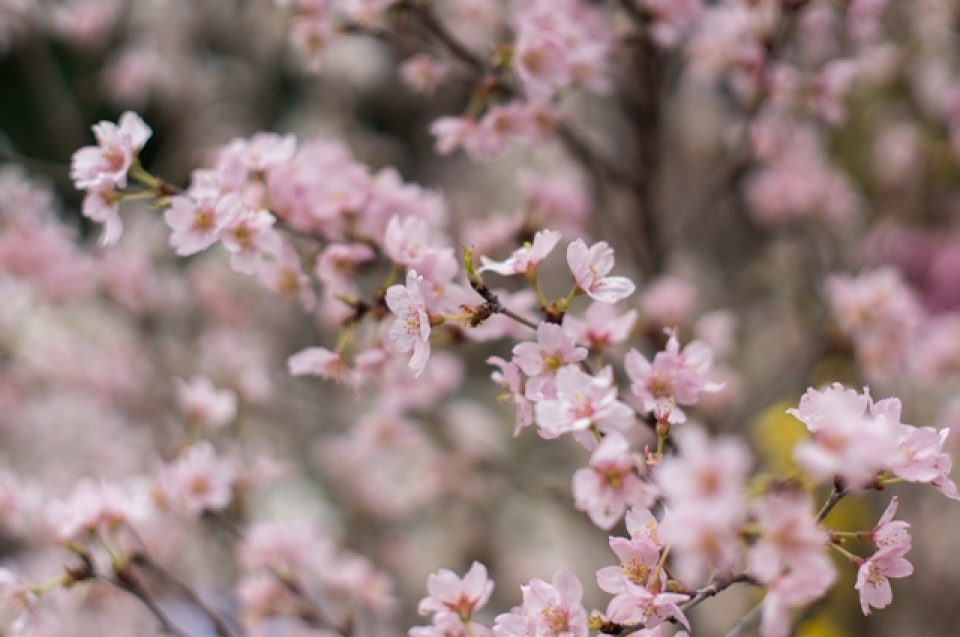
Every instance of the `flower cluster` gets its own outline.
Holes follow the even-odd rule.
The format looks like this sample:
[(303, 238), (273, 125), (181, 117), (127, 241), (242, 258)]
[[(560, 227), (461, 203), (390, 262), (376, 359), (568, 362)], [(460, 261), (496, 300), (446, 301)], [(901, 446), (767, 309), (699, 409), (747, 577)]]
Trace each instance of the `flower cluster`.
[[(205, 634), (229, 637), (579, 637), (699, 633), (704, 601), (722, 595), (732, 609), (755, 603), (733, 630), (775, 637), (809, 632), (808, 618), (838, 634), (855, 590), (863, 616), (893, 605), (892, 579), (907, 579), (928, 600), (954, 575), (951, 507), (928, 507), (933, 498), (960, 499), (952, 471), (953, 427), (960, 425), (960, 236), (956, 207), (960, 158), (960, 79), (954, 58), (958, 8), (951, 2), (674, 0), (278, 0), (274, 3), (104, 0), (0, 1), (0, 54), (30, 72), (0, 77), (17, 99), (4, 106), (0, 178), (0, 535), (0, 635)], [(927, 606), (902, 603), (887, 611), (898, 626), (927, 621)], [(67, 162), (79, 206), (58, 195)], [(286, 41), (306, 63), (307, 74), (285, 57)], [(406, 608), (417, 608), (427, 624), (410, 628)], [(14, 122), (18, 112), (39, 114), (36, 122)]]

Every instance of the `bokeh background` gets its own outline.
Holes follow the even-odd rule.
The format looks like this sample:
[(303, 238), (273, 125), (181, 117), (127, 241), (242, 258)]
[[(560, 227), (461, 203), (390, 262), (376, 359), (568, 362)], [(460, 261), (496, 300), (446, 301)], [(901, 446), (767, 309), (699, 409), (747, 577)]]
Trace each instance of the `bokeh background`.
[[(372, 173), (393, 166), (405, 181), (442, 194), (453, 239), (500, 259), (543, 226), (613, 245), (619, 273), (639, 282), (639, 293), (619, 306), (640, 311), (630, 344), (651, 355), (666, 343), (662, 328), (678, 326), (682, 341), (703, 338), (718, 354), (714, 375), (726, 385), (692, 411), (713, 433), (743, 437), (755, 448), (757, 470), (790, 472), (790, 449), (804, 428), (786, 413), (807, 387), (837, 381), (903, 400), (905, 423), (943, 427), (960, 426), (960, 72), (957, 45), (960, 5), (949, 0), (700, 2), (576, 2), (603, 16), (608, 42), (608, 91), (570, 90), (557, 99), (564, 125), (539, 145), (515, 144), (490, 162), (436, 152), (430, 123), (468, 110), (482, 77), (400, 7), (377, 12), (370, 25), (343, 27), (320, 46), (297, 37), (296, 23), (312, 4), (242, 0), (0, 0), (0, 558), (36, 581), (54, 575), (69, 556), (43, 529), (44, 501), (65, 497), (80, 475), (144, 481), (183, 444), (187, 425), (176, 403), (177, 381), (201, 374), (239, 395), (239, 416), (214, 442), (243, 462), (247, 481), (225, 520), (171, 518), (140, 530), (156, 559), (227, 613), (238, 612), (233, 590), (242, 575), (228, 523), (311, 518), (331, 537), (392, 579), (398, 608), (376, 631), (397, 636), (422, 620), (414, 613), (429, 574), (444, 566), (463, 574), (473, 560), (484, 561), (497, 583), (489, 618), (519, 603), (519, 584), (566, 568), (585, 581), (587, 608), (606, 606), (592, 573), (615, 560), (603, 533), (571, 506), (570, 477), (586, 459), (577, 445), (543, 441), (529, 430), (513, 438), (513, 409), (499, 402), (486, 357), (508, 355), (522, 328), (505, 338), (475, 343), (453, 329), (438, 334), (431, 368), (405, 392), (402, 421), (384, 418), (383, 395), (287, 374), (286, 358), (304, 347), (335, 342), (337, 322), (278, 296), (257, 280), (234, 275), (223, 250), (177, 259), (160, 213), (136, 202), (123, 206), (125, 235), (113, 249), (96, 246), (99, 228), (79, 215), (81, 196), (68, 178), (71, 155), (94, 141), (89, 126), (135, 109), (155, 131), (140, 157), (150, 172), (182, 187), (232, 139), (269, 131), (342, 143)], [(798, 623), (796, 635), (957, 635), (960, 508), (932, 490), (903, 486), (842, 503), (827, 521), (840, 529), (870, 529), (893, 492), (914, 535), (914, 576), (894, 582), (894, 604), (868, 618), (860, 613), (850, 565), (837, 564), (845, 579)], [(49, 635), (154, 634), (156, 624), (135, 601), (94, 582), (44, 598)], [(494, 58), (513, 42), (511, 17), (524, 0), (440, 0), (427, 4), (448, 35), (482, 59)], [(694, 635), (723, 635), (760, 597), (736, 586), (694, 612)], [(447, 70), (435, 87), (411, 79), (405, 61), (425, 53)], [(565, 263), (555, 254), (540, 275), (549, 297), (566, 293)], [(185, 623), (191, 612), (176, 594), (159, 594)], [(746, 28), (728, 15), (731, 6), (753, 14)], [(378, 283), (376, 268), (360, 277), (370, 293)], [(859, 295), (836, 290), (860, 280)], [(505, 86), (518, 86), (507, 67)]]

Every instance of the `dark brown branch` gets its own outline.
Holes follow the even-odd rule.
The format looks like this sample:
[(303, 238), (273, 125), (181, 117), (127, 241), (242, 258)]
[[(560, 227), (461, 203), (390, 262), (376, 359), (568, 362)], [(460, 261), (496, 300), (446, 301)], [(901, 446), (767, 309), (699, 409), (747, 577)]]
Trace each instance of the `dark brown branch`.
[(147, 589), (143, 587), (129, 568), (116, 569), (115, 579), (99, 577), (100, 581), (105, 581), (127, 592), (141, 601), (160, 623), (165, 631), (178, 637), (191, 637), (175, 625), (157, 603)]
[(218, 613), (208, 606), (194, 590), (179, 580), (144, 553), (140, 552), (132, 556), (132, 564), (148, 568), (174, 587), (205, 614), (212, 622), (219, 637), (234, 637), (233, 633)]
[(823, 522), (827, 516), (841, 499), (846, 495), (846, 491), (843, 489), (835, 487), (828, 499), (824, 504), (821, 510), (816, 517), (816, 521), (819, 523)]
[(445, 26), (436, 17), (429, 5), (424, 5), (415, 1), (405, 0), (400, 3), (401, 7), (408, 10), (417, 20), (427, 33), (431, 36), (454, 57), (475, 69), (481, 76), (486, 74), (489, 70), (487, 63), (481, 58), (472, 52), (449, 32)]

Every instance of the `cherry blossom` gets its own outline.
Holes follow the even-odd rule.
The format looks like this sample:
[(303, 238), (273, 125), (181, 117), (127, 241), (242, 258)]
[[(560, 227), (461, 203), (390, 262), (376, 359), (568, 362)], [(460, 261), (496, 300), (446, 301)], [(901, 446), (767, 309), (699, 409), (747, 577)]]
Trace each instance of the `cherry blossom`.
[(105, 225), (101, 239), (101, 245), (110, 246), (117, 242), (122, 232), (122, 225), (118, 212), (116, 189), (126, 188), (128, 173), (143, 146), (153, 133), (137, 114), (127, 110), (121, 117), (118, 125), (103, 120), (92, 128), (99, 144), (82, 148), (73, 155), (70, 174), (76, 188), (87, 191), (82, 210), (84, 216)]
[(244, 567), (251, 570), (271, 570), (282, 576), (291, 577), (303, 569), (317, 569), (331, 566), (334, 557), (335, 545), (332, 540), (322, 535), (312, 521), (303, 520), (292, 524), (263, 521), (259, 521), (250, 528), (238, 550), (240, 560)]
[(172, 199), (169, 207), (164, 213), (164, 220), (171, 228), (170, 245), (182, 257), (202, 251), (219, 240), (226, 221), (224, 207), (219, 204), (219, 192), (198, 192), (196, 199), (184, 196), (177, 196)]
[(860, 535), (872, 543), (878, 550), (888, 547), (897, 547), (906, 552), (912, 547), (912, 538), (909, 529), (910, 525), (906, 522), (901, 520), (892, 520), (896, 513), (898, 505), (898, 498), (894, 496), (875, 527), (870, 531)]
[(403, 352), (414, 351), (409, 366), (418, 376), (423, 372), (430, 354), (430, 344), (431, 322), (427, 311), (422, 288), (423, 284), (423, 277), (418, 275), (414, 269), (407, 272), (406, 286), (394, 285), (387, 290), (385, 299), (388, 307), (397, 317), (389, 331), (389, 338), (393, 340), (398, 351)]
[(669, 331), (670, 337), (664, 351), (657, 353), (652, 363), (635, 349), (629, 350), (624, 361), (624, 367), (632, 382), (631, 390), (639, 399), (642, 410), (664, 416), (671, 424), (680, 424), (686, 421), (686, 414), (677, 406), (696, 404), (701, 392), (719, 390), (718, 385), (707, 381), (706, 376), (712, 364), (712, 353), (709, 347), (699, 341), (693, 341), (687, 344), (681, 352), (675, 331)]
[(730, 571), (740, 556), (741, 548), (738, 533), (747, 513), (743, 484), (751, 464), (750, 453), (739, 440), (726, 438), (711, 441), (700, 427), (684, 427), (674, 434), (681, 451), (679, 455), (665, 458), (653, 473), (654, 481), (666, 496), (671, 515), (660, 524), (660, 536), (673, 545), (677, 559), (677, 569), (682, 578), (691, 584), (699, 581), (710, 565), (722, 572)]
[(56, 528), (57, 536), (63, 539), (83, 539), (84, 534), (98, 533), (104, 536), (123, 525), (132, 521), (141, 520), (149, 515), (150, 509), (143, 500), (137, 497), (124, 487), (101, 480), (86, 477), (76, 481), (70, 495), (66, 500), (54, 501), (48, 509), (51, 520)]
[(218, 205), (221, 210), (217, 213), (223, 215), (224, 219), (220, 240), (231, 254), (231, 266), (238, 274), (253, 275), (258, 271), (265, 257), (278, 257), (283, 243), (273, 227), (277, 219), (266, 210), (250, 210), (237, 195), (231, 194), (224, 197)]
[[(937, 430), (931, 427), (916, 428), (909, 425), (903, 425), (901, 437), (898, 442), (900, 453), (891, 468), (894, 474), (910, 482), (931, 483), (949, 498), (956, 500), (960, 499), (960, 495), (955, 484), (949, 477), (952, 466), (952, 458), (942, 450), (950, 431), (949, 429)], [(895, 420), (899, 422), (899, 402)]]
[(601, 568), (597, 572), (597, 585), (606, 592), (615, 595), (625, 591), (627, 582), (640, 586), (647, 586), (653, 580), (663, 579), (665, 572), (659, 571), (659, 578), (655, 577), (658, 572), (656, 568), (660, 560), (662, 547), (659, 541), (659, 523), (648, 509), (640, 508), (632, 508), (627, 513), (625, 519), (629, 538), (609, 537), (609, 546), (616, 554), (620, 561), (620, 565)]
[(556, 572), (551, 585), (539, 579), (534, 579), (522, 587), (523, 599), (523, 612), (534, 634), (546, 637), (584, 637), (588, 634), (587, 623), (587, 613), (582, 604), (582, 585), (575, 575), (564, 571)]
[(531, 243), (523, 246), (514, 252), (509, 258), (502, 262), (495, 262), (484, 256), (481, 257), (482, 266), (477, 272), (492, 271), (506, 276), (517, 274), (528, 276), (535, 274), (537, 267), (550, 253), (562, 237), (559, 232), (551, 230), (543, 230), (536, 233)]
[(434, 613), (439, 614), (452, 613), (462, 622), (468, 622), (475, 611), (485, 606), (493, 590), (494, 583), (488, 579), (485, 566), (475, 561), (462, 580), (449, 570), (441, 569), (438, 573), (429, 575), (427, 585), (430, 595), (421, 601), (418, 608), (420, 614)]
[(760, 632), (763, 637), (785, 637), (790, 634), (790, 610), (809, 604), (823, 596), (836, 579), (836, 572), (831, 563), (825, 556), (821, 556), (804, 564), (801, 568), (795, 568), (781, 575), (771, 583), (762, 603)]
[(514, 404), (516, 412), (516, 423), (513, 436), (517, 436), (523, 428), (535, 423), (533, 404), (525, 397), (525, 385), (520, 367), (516, 363), (497, 357), (490, 357), (486, 363), (498, 366), (501, 370), (492, 372), (491, 379), (505, 389), (506, 393), (501, 395), (501, 400), (511, 400)]
[(218, 390), (209, 378), (202, 376), (196, 376), (187, 382), (177, 378), (177, 401), (180, 409), (190, 423), (215, 429), (222, 427), (232, 421), (237, 413), (237, 393), (230, 389)]
[(812, 440), (802, 442), (795, 447), (794, 458), (817, 481), (840, 475), (850, 488), (862, 488), (875, 479), (877, 473), (899, 462), (901, 458), (897, 444), (903, 426), (899, 423), (899, 402), (889, 401), (873, 402), (868, 393), (860, 394), (835, 384), (821, 392), (810, 388), (802, 397), (798, 408), (787, 410), (804, 423), (814, 436)]
[(109, 184), (120, 189), (127, 186), (127, 174), (137, 155), (153, 132), (135, 112), (127, 111), (121, 116), (118, 125), (104, 120), (92, 128), (99, 144), (82, 148), (74, 154), (71, 166), (71, 176), (77, 188), (86, 190)]
[(657, 490), (640, 479), (637, 470), (643, 459), (637, 454), (630, 454), (628, 441), (616, 431), (606, 435), (593, 452), (588, 466), (578, 470), (573, 476), (573, 493), (576, 507), (587, 513), (594, 524), (603, 529), (612, 528), (630, 506), (646, 507), (651, 505), (657, 494)]
[(633, 412), (627, 405), (617, 400), (617, 389), (614, 385), (612, 368), (606, 367), (595, 376), (584, 373), (575, 365), (566, 365), (557, 372), (555, 382), (556, 398), (542, 400), (536, 404), (535, 411), (539, 434), (546, 439), (554, 439), (565, 433), (582, 432), (593, 426), (602, 432), (625, 431), (634, 423)]
[(624, 584), (624, 590), (616, 595), (610, 602), (607, 609), (607, 614), (615, 621), (623, 623), (640, 623), (649, 628), (658, 626), (672, 617), (689, 629), (689, 622), (679, 606), (691, 598), (687, 594), (658, 591), (656, 587), (639, 586), (627, 580)]
[(316, 304), (316, 298), (312, 290), (310, 278), (304, 273), (300, 255), (291, 245), (284, 243), (275, 259), (263, 263), (259, 269), (259, 276), (264, 285), (279, 296), (289, 301), (300, 304), (308, 311), (313, 309)]
[(563, 321), (564, 330), (577, 341), (593, 350), (601, 350), (611, 345), (624, 342), (629, 336), (637, 317), (637, 310), (631, 310), (622, 315), (618, 315), (611, 305), (594, 301), (588, 308), (582, 320), (570, 314), (565, 315)]
[(540, 323), (537, 328), (537, 342), (522, 342), (513, 348), (513, 360), (529, 378), (526, 384), (526, 396), (532, 400), (539, 400), (556, 396), (555, 378), (560, 369), (570, 364), (580, 362), (586, 358), (587, 350), (577, 346), (573, 339), (566, 335), (562, 327), (556, 324)]
[(568, 246), (567, 261), (578, 288), (595, 300), (603, 303), (612, 304), (619, 302), (634, 292), (635, 286), (628, 278), (607, 276), (614, 266), (613, 249), (605, 242), (601, 241), (588, 248), (582, 239), (577, 239)]
[(751, 571), (761, 582), (772, 583), (786, 569), (802, 569), (807, 564), (822, 558), (829, 539), (825, 530), (814, 520), (812, 500), (804, 493), (787, 492), (768, 494), (755, 505), (754, 510), (760, 530), (759, 540), (749, 549), (748, 562)]
[(403, 62), (400, 68), (400, 75), (407, 84), (417, 92), (428, 94), (432, 94), (438, 85), (450, 72), (449, 65), (439, 61), (426, 54), (420, 53), (412, 56)]
[(871, 608), (884, 608), (892, 602), (892, 591), (888, 578), (899, 578), (906, 577), (912, 574), (914, 570), (913, 565), (902, 556), (909, 550), (909, 546), (895, 545), (889, 545), (880, 549), (872, 556), (860, 564), (855, 588), (860, 592), (860, 598), (861, 608), (864, 615), (871, 615)]
[(288, 358), (287, 363), (288, 369), (291, 374), (296, 376), (303, 375), (316, 375), (326, 379), (345, 383), (352, 386), (357, 387), (361, 379), (359, 374), (354, 372), (342, 355), (321, 347), (311, 347), (300, 351)]
[(236, 473), (232, 463), (226, 459), (218, 458), (213, 446), (208, 441), (201, 441), (188, 448), (172, 463), (161, 471), (159, 486), (163, 492), (178, 506), (188, 513), (198, 516), (205, 511), (218, 511), (224, 509), (232, 499), (232, 488), (236, 478)]
[(0, 567), (0, 632), (6, 635), (15, 635), (22, 634), (29, 621), (27, 612), (36, 602), (36, 597), (20, 579), (13, 572), (6, 568)]

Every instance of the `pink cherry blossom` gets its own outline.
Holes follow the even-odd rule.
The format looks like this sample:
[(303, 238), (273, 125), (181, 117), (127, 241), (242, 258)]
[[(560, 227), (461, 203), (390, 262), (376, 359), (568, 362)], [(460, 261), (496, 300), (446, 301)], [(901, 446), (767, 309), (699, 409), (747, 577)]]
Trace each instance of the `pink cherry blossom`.
[[(437, 270), (437, 261), (446, 257), (445, 253), (450, 250), (438, 245), (437, 233), (426, 219), (415, 217), (409, 217), (404, 219), (394, 216), (388, 223), (384, 234), (383, 245), (384, 251), (395, 263), (417, 271), (428, 280), (435, 280), (434, 274)], [(441, 276), (440, 280), (446, 278)]]
[(679, 43), (696, 24), (703, 10), (703, 0), (636, 0), (637, 4), (645, 8), (651, 15), (653, 21), (652, 34), (654, 39), (660, 46), (671, 47)]
[(752, 462), (749, 450), (738, 440), (730, 438), (710, 439), (701, 428), (693, 426), (679, 429), (670, 434), (675, 437), (680, 453), (663, 459), (653, 474), (654, 481), (665, 495), (671, 514), (660, 524), (660, 536), (674, 547), (678, 573), (690, 586), (697, 582), (711, 565), (721, 571), (729, 571), (739, 558), (741, 550), (739, 530), (747, 515), (744, 484)]
[(657, 325), (668, 327), (691, 321), (696, 311), (699, 300), (699, 293), (695, 286), (679, 278), (670, 276), (664, 276), (648, 283), (643, 290), (640, 299), (640, 310), (643, 317)]
[(123, 225), (119, 215), (119, 194), (109, 182), (101, 185), (88, 188), (80, 209), (83, 216), (95, 222), (103, 224), (103, 230), (99, 242), (101, 246), (106, 247), (113, 246), (118, 242), (123, 230)]
[(624, 514), (628, 507), (634, 506), (643, 507), (650, 506), (657, 495), (657, 490), (640, 479), (636, 469), (644, 463), (641, 455), (630, 453), (628, 441), (616, 431), (606, 435), (593, 452), (588, 466), (578, 470), (573, 476), (573, 492), (576, 508), (587, 513), (593, 523), (603, 529), (610, 529)]
[(429, 626), (418, 626), (410, 628), (408, 632), (409, 637), (494, 637), (494, 630), (485, 624), (475, 621), (461, 621), (454, 613), (439, 613), (433, 617), (433, 623)]
[(819, 130), (807, 127), (792, 131), (789, 136), (789, 142), (780, 147), (782, 152), (766, 164), (756, 170), (747, 180), (747, 196), (754, 218), (765, 226), (778, 226), (794, 224), (814, 218), (833, 225), (847, 226), (856, 216), (861, 204), (853, 183), (847, 175), (832, 164), (823, 149), (823, 143), (819, 138)]
[(495, 584), (487, 576), (486, 568), (479, 562), (474, 562), (462, 580), (451, 571), (444, 569), (428, 577), (427, 587), (430, 594), (419, 603), (418, 612), (422, 615), (429, 613), (452, 613), (462, 622), (468, 622), (475, 612), (486, 605)]
[(665, 350), (656, 354), (652, 363), (636, 350), (631, 348), (624, 359), (624, 368), (632, 382), (631, 391), (640, 399), (640, 406), (643, 411), (663, 415), (673, 424), (680, 424), (686, 421), (686, 414), (677, 406), (695, 404), (699, 399), (699, 394), (704, 391), (716, 391), (720, 387), (707, 381), (706, 376), (712, 364), (712, 353), (709, 347), (699, 341), (691, 341), (681, 353), (675, 331), (671, 331)]
[(82, 208), (83, 215), (105, 225), (100, 245), (109, 246), (117, 242), (122, 232), (122, 225), (118, 213), (116, 189), (126, 188), (127, 175), (143, 146), (152, 134), (151, 130), (135, 113), (128, 111), (121, 116), (118, 125), (103, 120), (92, 128), (99, 145), (85, 147), (75, 152), (72, 159), (70, 175), (78, 189), (87, 191)]
[(307, 70), (313, 73), (320, 73), (322, 66), (323, 53), (338, 34), (335, 21), (330, 8), (330, 3), (326, 0), (299, 1), (299, 10), (295, 15), (291, 24), (290, 38), (295, 49), (299, 52), (306, 62)]
[(524, 614), (532, 626), (533, 634), (542, 637), (588, 637), (587, 613), (582, 604), (582, 585), (576, 576), (569, 572), (561, 571), (556, 573), (551, 584), (535, 578), (522, 587)]
[(852, 277), (839, 275), (831, 276), (826, 283), (827, 298), (840, 326), (854, 341), (858, 360), (868, 373), (882, 377), (895, 371), (900, 367), (923, 318), (923, 311), (916, 293), (909, 286), (900, 272), (891, 266)]
[(637, 310), (632, 310), (619, 316), (611, 305), (599, 302), (594, 302), (588, 307), (583, 320), (569, 314), (565, 315), (563, 321), (564, 330), (578, 342), (588, 347), (592, 350), (602, 350), (610, 345), (620, 343), (628, 339), (637, 317)]
[(612, 620), (622, 623), (641, 623), (648, 628), (656, 627), (672, 617), (689, 629), (690, 625), (679, 605), (689, 600), (690, 596), (686, 594), (659, 591), (659, 587), (650, 587), (640, 586), (630, 581), (626, 581), (622, 592), (618, 593), (610, 602), (607, 609), (607, 613)]
[(310, 278), (304, 273), (300, 255), (290, 244), (283, 243), (279, 253), (275, 259), (263, 263), (259, 270), (259, 277), (265, 286), (281, 297), (291, 302), (298, 303), (308, 311), (313, 310), (316, 305), (316, 299), (311, 284)]
[(860, 598), (861, 608), (864, 615), (871, 615), (871, 608), (884, 608), (892, 602), (892, 591), (888, 578), (902, 578), (911, 575), (914, 570), (913, 565), (903, 557), (909, 548), (901, 545), (890, 545), (880, 549), (872, 556), (860, 564), (855, 588), (860, 592)]
[(655, 471), (655, 480), (664, 490), (671, 502), (707, 503), (713, 501), (722, 501), (737, 509), (742, 506), (743, 484), (752, 464), (751, 454), (742, 442), (732, 437), (709, 438), (703, 429), (697, 426), (679, 429), (671, 434), (676, 437), (679, 453), (664, 459)]
[(898, 498), (894, 496), (875, 527), (871, 531), (861, 534), (862, 538), (869, 540), (878, 550), (889, 547), (896, 547), (906, 553), (912, 546), (912, 537), (909, 531), (910, 524), (901, 520), (892, 520), (898, 506)]
[(484, 256), (481, 257), (482, 266), (477, 272), (492, 271), (505, 276), (520, 274), (527, 276), (535, 274), (537, 267), (550, 253), (562, 237), (559, 232), (551, 230), (543, 230), (536, 233), (532, 242), (523, 246), (515, 251), (509, 258), (502, 262), (495, 262)]
[(177, 196), (171, 199), (169, 208), (164, 213), (164, 220), (172, 230), (169, 242), (171, 247), (175, 248), (178, 255), (185, 256), (197, 253), (207, 248), (219, 239), (225, 223), (224, 208), (219, 205), (219, 194), (207, 191), (195, 199), (184, 196)]
[(949, 454), (943, 452), (943, 446), (950, 431), (947, 427), (939, 431), (931, 427), (916, 428), (909, 425), (902, 425), (901, 435), (897, 444), (900, 452), (894, 464), (890, 467), (894, 474), (910, 482), (931, 483), (950, 499), (960, 499), (956, 485), (950, 480), (949, 475), (952, 468), (952, 460)]
[[(642, 587), (655, 582), (650, 580), (656, 572), (656, 567), (660, 560), (662, 547), (659, 540), (659, 525), (656, 519), (648, 509), (640, 508), (631, 508), (626, 515), (626, 522), (629, 538), (609, 537), (609, 545), (620, 561), (620, 565), (601, 568), (597, 572), (597, 583), (601, 590), (614, 595), (624, 592), (628, 582)], [(666, 574), (660, 571), (660, 580)]]
[(100, 480), (84, 477), (75, 483), (70, 495), (66, 500), (52, 502), (49, 508), (50, 517), (57, 530), (57, 536), (62, 539), (84, 539), (84, 534), (97, 533), (105, 536), (126, 523), (145, 518), (149, 511), (144, 502), (136, 497), (127, 489), (119, 485)]
[(590, 211), (590, 203), (582, 177), (575, 173), (556, 172), (545, 175), (521, 175), (520, 182), (525, 212), (530, 215), (543, 226), (557, 229), (566, 236), (574, 236), (585, 233), (585, 222)]
[(342, 355), (320, 347), (311, 347), (300, 351), (288, 358), (287, 364), (290, 374), (295, 376), (304, 375), (316, 375), (326, 379), (345, 383), (355, 387), (359, 386), (360, 376), (352, 370)]
[(534, 102), (545, 102), (559, 89), (574, 84), (600, 92), (610, 89), (607, 65), (612, 36), (601, 12), (580, 0), (534, 0), (526, 3), (515, 13), (514, 26), (517, 36), (514, 66), (528, 97)]
[(557, 34), (535, 28), (523, 29), (518, 38), (515, 56), (517, 72), (523, 82), (529, 96), (535, 100), (542, 101), (549, 98), (553, 89), (570, 83), (572, 76), (568, 54), (562, 38)]
[(235, 586), (235, 592), (243, 621), (248, 624), (256, 624), (272, 618), (287, 616), (295, 617), (305, 611), (304, 605), (274, 573), (261, 572), (253, 575), (244, 576)]
[(567, 365), (580, 362), (586, 358), (587, 350), (576, 346), (574, 340), (565, 334), (562, 326), (544, 322), (537, 326), (537, 342), (521, 342), (513, 348), (513, 360), (529, 378), (526, 385), (526, 397), (536, 400), (555, 397), (556, 393), (555, 377), (560, 369)]
[(363, 244), (334, 244), (327, 245), (318, 257), (316, 265), (316, 274), (319, 280), (325, 284), (339, 288), (350, 288), (350, 281), (355, 275), (360, 264), (374, 259), (375, 253), (370, 246)]
[(237, 413), (237, 393), (230, 389), (217, 390), (210, 379), (204, 376), (195, 376), (189, 383), (177, 378), (177, 398), (178, 406), (189, 422), (203, 427), (220, 428), (232, 421)]
[(220, 239), (226, 249), (232, 254), (231, 261), (231, 268), (239, 274), (252, 275), (256, 273), (266, 257), (275, 257), (279, 255), (282, 245), (281, 238), (273, 228), (277, 218), (265, 210), (249, 210), (238, 195), (230, 194), (221, 199), (216, 213), (223, 216), (224, 224)]
[(33, 631), (25, 630), (29, 623), (28, 610), (35, 605), (37, 597), (19, 577), (7, 568), (0, 567), (0, 634), (7, 635), (14, 635), (29, 634)]
[(430, 131), (437, 139), (435, 147), (438, 154), (443, 155), (448, 155), (461, 146), (470, 158), (476, 161), (485, 161), (498, 155), (504, 151), (502, 140), (489, 134), (489, 129), (483, 127), (473, 117), (441, 117), (430, 126)]
[(771, 583), (762, 603), (760, 634), (764, 637), (787, 637), (790, 633), (790, 610), (804, 606), (823, 596), (836, 579), (836, 572), (830, 560), (822, 555), (817, 558), (804, 563), (801, 568), (795, 568), (781, 575)]
[(418, 275), (414, 269), (407, 272), (406, 286), (394, 285), (387, 290), (385, 298), (388, 307), (397, 317), (389, 331), (389, 336), (399, 352), (414, 352), (408, 366), (419, 376), (425, 367), (430, 354), (430, 341), (431, 325), (423, 294), (423, 277)]
[(794, 458), (814, 479), (822, 480), (840, 476), (850, 488), (862, 488), (875, 479), (877, 473), (899, 462), (901, 457), (897, 444), (902, 430), (899, 420), (899, 402), (885, 401), (874, 404), (867, 392), (861, 395), (836, 383), (822, 392), (810, 388), (802, 397), (798, 408), (787, 410), (804, 423), (813, 434), (813, 439), (798, 444), (794, 450)]
[(535, 409), (539, 435), (546, 439), (554, 439), (565, 433), (585, 431), (593, 426), (603, 432), (626, 431), (635, 423), (632, 410), (625, 404), (616, 399), (618, 389), (614, 386), (613, 369), (607, 366), (595, 376), (584, 373), (577, 365), (566, 365), (557, 372), (555, 381), (556, 397), (538, 402)]
[(418, 53), (405, 60), (400, 66), (400, 75), (406, 84), (418, 92), (429, 95), (433, 93), (437, 86), (449, 73), (451, 69), (448, 64), (436, 60), (432, 57), (423, 53)]
[(498, 366), (501, 370), (492, 372), (491, 379), (505, 389), (506, 393), (500, 396), (499, 400), (511, 400), (514, 404), (516, 412), (516, 422), (513, 436), (518, 436), (521, 430), (535, 423), (532, 403), (526, 398), (524, 382), (521, 375), (521, 368), (516, 364), (495, 356), (487, 359), (487, 363)]
[(292, 135), (281, 136), (273, 133), (258, 132), (244, 143), (243, 162), (250, 171), (256, 173), (264, 173), (291, 160), (296, 152), (296, 138)]
[(233, 484), (236, 478), (236, 473), (233, 465), (229, 460), (218, 458), (213, 446), (207, 441), (201, 441), (188, 448), (173, 462), (162, 469), (160, 477), (160, 487), (173, 503), (188, 513), (198, 516), (205, 511), (218, 511), (223, 509), (231, 502)]
[(603, 303), (614, 304), (633, 293), (635, 289), (634, 283), (625, 277), (615, 277), (607, 276), (614, 266), (614, 258), (613, 249), (605, 242), (601, 241), (588, 248), (582, 239), (577, 239), (568, 246), (567, 261), (578, 288), (595, 300)]
[(103, 120), (92, 128), (99, 145), (84, 147), (74, 153), (71, 166), (71, 177), (78, 189), (94, 189), (107, 184), (121, 189), (127, 186), (127, 174), (137, 155), (152, 134), (151, 130), (137, 114), (127, 110), (121, 117), (118, 125)]
[(322, 535), (313, 523), (306, 520), (291, 524), (276, 522), (258, 521), (249, 528), (238, 551), (241, 564), (246, 568), (252, 570), (269, 570), (283, 577), (294, 577), (300, 571), (332, 567), (335, 551), (335, 544), (330, 539)]
[(773, 493), (765, 495), (754, 507), (754, 512), (761, 536), (748, 553), (749, 570), (763, 583), (771, 583), (786, 569), (800, 569), (810, 561), (821, 559), (829, 540), (827, 533), (815, 520), (811, 498), (806, 493), (794, 492)]

